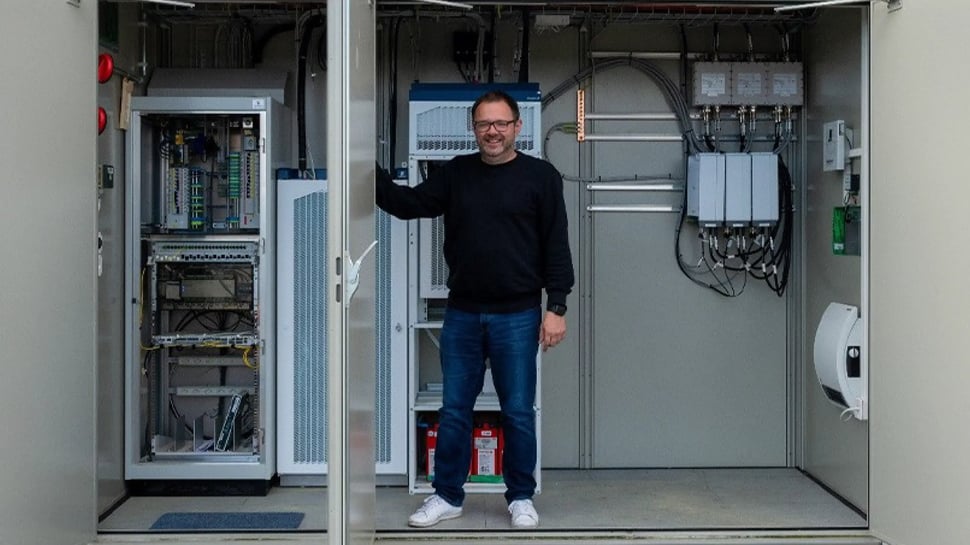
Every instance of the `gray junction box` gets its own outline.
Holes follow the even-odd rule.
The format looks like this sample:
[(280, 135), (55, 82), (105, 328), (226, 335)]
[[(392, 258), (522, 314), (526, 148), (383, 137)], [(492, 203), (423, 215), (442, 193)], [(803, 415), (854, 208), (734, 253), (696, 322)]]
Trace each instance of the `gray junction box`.
[(703, 153), (691, 155), (688, 160), (687, 192), (687, 215), (697, 220), (699, 226), (704, 228), (719, 227), (763, 227), (775, 224), (779, 217), (778, 166), (777, 156), (770, 152), (751, 153)]

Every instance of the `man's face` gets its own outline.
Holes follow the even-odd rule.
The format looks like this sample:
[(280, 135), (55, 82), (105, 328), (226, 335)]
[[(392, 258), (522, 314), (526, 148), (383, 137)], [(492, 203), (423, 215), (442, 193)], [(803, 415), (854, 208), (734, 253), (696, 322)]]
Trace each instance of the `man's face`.
[(511, 160), (515, 157), (514, 142), (521, 129), (522, 122), (515, 117), (510, 107), (504, 101), (482, 102), (473, 114), (473, 125), (477, 142), (484, 162), (491, 164), (500, 164)]

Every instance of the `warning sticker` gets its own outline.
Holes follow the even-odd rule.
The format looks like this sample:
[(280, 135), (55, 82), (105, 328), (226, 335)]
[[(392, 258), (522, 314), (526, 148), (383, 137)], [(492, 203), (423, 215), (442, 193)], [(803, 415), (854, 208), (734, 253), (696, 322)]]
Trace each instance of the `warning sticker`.
[(481, 450), (478, 452), (477, 463), (477, 475), (497, 475), (495, 452), (494, 450)]
[(759, 97), (763, 95), (762, 80), (762, 74), (756, 72), (742, 73), (736, 73), (737, 91), (737, 95), (747, 97)]
[(474, 437), (474, 448), (479, 449), (498, 449), (498, 437)]
[(726, 75), (722, 73), (709, 73), (701, 75), (701, 94), (705, 96), (716, 97), (726, 94)]
[(775, 74), (773, 77), (773, 94), (777, 96), (788, 97), (798, 95), (797, 78), (796, 74)]

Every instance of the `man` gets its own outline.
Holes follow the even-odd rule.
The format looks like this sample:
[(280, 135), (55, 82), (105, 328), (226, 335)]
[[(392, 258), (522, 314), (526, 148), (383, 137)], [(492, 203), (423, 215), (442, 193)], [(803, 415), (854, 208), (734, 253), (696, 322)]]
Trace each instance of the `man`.
[[(537, 527), (539, 518), (533, 503), (537, 451), (534, 407), (537, 375), (536, 358), (539, 345), (545, 350), (558, 344), (566, 336), (565, 301), (574, 283), (561, 176), (550, 163), (516, 152), (514, 142), (522, 127), (517, 102), (505, 92), (491, 91), (479, 97), (472, 107), (472, 123), (480, 153), (454, 157), (415, 188), (397, 185), (383, 169), (378, 169), (377, 205), (401, 219), (444, 216), (445, 240), (443, 250), (449, 269), (449, 297), (440, 340), (444, 406), (440, 409), (433, 485), (435, 492), (409, 517), (409, 526), (426, 527), (461, 516), (471, 452), (474, 402), (482, 389), (487, 358), (501, 406), (504, 441), (503, 474), (512, 526), (519, 528)], [(541, 308), (543, 288), (547, 299), (545, 313)]]

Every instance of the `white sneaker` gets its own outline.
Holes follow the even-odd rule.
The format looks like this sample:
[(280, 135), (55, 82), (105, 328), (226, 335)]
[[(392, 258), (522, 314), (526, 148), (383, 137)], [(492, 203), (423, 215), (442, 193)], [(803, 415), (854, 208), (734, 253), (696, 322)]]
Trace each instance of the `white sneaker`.
[(531, 499), (524, 499), (511, 502), (507, 508), (511, 516), (511, 523), (514, 528), (534, 528), (538, 526), (539, 518), (537, 512)]
[(409, 526), (423, 528), (432, 526), (444, 520), (453, 519), (462, 516), (462, 507), (456, 507), (450, 504), (441, 497), (435, 494), (430, 496), (424, 500), (423, 504), (409, 517), (408, 522)]

